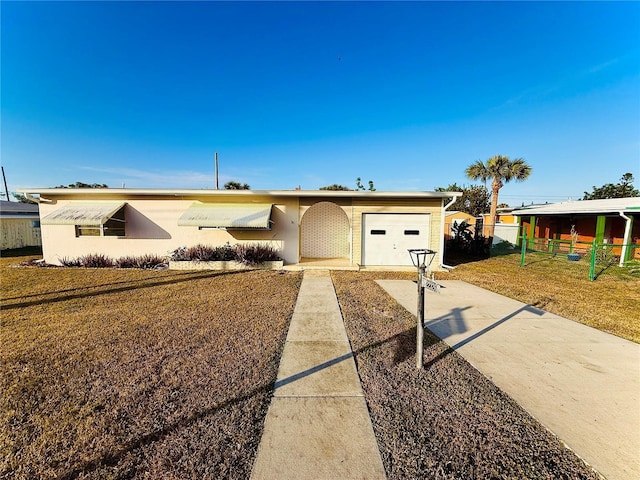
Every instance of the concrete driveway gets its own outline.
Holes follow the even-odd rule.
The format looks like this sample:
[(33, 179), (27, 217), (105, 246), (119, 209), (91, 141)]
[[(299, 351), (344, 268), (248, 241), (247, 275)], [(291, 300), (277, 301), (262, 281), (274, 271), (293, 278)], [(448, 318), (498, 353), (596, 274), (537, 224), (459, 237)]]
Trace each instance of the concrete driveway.
[[(441, 281), (440, 293), (425, 292), (425, 326), (446, 342), (563, 441), (583, 459), (610, 480), (640, 479), (640, 345), (614, 336), (460, 281)], [(404, 307), (415, 315), (417, 311), (417, 290), (415, 282), (400, 280), (379, 280), (379, 284)]]

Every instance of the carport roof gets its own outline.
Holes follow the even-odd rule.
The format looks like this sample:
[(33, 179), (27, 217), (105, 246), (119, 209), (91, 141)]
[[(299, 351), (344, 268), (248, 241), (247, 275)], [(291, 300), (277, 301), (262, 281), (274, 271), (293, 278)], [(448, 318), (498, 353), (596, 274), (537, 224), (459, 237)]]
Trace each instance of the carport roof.
[(511, 214), (518, 216), (564, 215), (579, 214), (616, 214), (620, 212), (629, 213), (636, 213), (640, 214), (640, 197), (629, 197), (625, 198), (590, 200), (569, 201), (515, 210)]

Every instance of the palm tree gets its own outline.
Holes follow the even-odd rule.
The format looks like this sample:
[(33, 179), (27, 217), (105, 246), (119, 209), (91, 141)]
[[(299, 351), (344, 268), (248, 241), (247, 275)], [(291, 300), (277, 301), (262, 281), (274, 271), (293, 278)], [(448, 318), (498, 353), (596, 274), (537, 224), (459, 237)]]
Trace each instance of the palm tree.
[(490, 158), (484, 163), (479, 160), (468, 167), (465, 172), (467, 177), (473, 180), (482, 180), (486, 185), (487, 179), (492, 179), (491, 187), (492, 197), (491, 195), (490, 218), (491, 224), (489, 228), (489, 237), (493, 237), (497, 214), (497, 210), (499, 190), (507, 183), (512, 180), (519, 181), (523, 181), (528, 178), (531, 173), (532, 169), (523, 158), (511, 160), (507, 156), (497, 155)]

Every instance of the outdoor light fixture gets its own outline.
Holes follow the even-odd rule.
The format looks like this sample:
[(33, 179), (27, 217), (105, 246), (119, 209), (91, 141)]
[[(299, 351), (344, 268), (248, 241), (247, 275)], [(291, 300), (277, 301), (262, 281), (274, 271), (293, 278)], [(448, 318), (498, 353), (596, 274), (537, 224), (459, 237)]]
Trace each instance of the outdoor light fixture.
[(425, 269), (425, 263), (427, 255), (435, 253), (435, 252), (431, 250), (421, 249), (409, 249), (409, 251), (413, 265), (419, 269), (421, 268)]
[[(426, 270), (430, 265), (437, 252), (427, 249), (408, 249), (413, 264), (418, 270), (418, 280), (417, 284), (418, 290), (417, 319), (416, 360), (416, 367), (421, 370), (423, 366), (423, 348), (424, 326), (424, 289), (425, 285), (436, 292), (438, 285), (434, 282), (427, 279), (424, 275)], [(427, 257), (430, 257), (427, 265)]]

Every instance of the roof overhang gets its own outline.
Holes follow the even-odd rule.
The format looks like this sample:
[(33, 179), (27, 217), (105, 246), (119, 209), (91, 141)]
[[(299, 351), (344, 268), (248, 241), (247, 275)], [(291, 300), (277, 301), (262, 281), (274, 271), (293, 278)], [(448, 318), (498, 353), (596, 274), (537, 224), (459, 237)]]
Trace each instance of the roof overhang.
[(535, 216), (552, 215), (556, 216), (567, 215), (617, 215), (621, 212), (635, 215), (640, 213), (640, 197), (623, 198), (571, 201), (531, 207), (515, 210), (511, 213), (517, 216)]
[(267, 230), (271, 228), (271, 218), (272, 204), (240, 203), (231, 203), (219, 204), (196, 202), (191, 205), (182, 215), (178, 220), (178, 226), (195, 226), (201, 228), (236, 229), (256, 229)]
[(122, 208), (127, 202), (96, 202), (94, 203), (81, 203), (64, 206), (41, 219), (41, 224), (46, 225), (67, 225), (92, 226), (103, 225)]
[(209, 197), (229, 199), (234, 198), (238, 201), (252, 201), (252, 198), (265, 196), (303, 198), (307, 197), (326, 198), (369, 198), (373, 199), (392, 198), (417, 199), (437, 199), (457, 197), (461, 196), (462, 192), (408, 191), (342, 191), (320, 190), (226, 190), (204, 189), (145, 189), (123, 188), (86, 188), (82, 189), (62, 188), (26, 188), (19, 191), (27, 195), (39, 195), (41, 201), (52, 198), (71, 198), (75, 197), (104, 198), (158, 197), (165, 198), (197, 199)]

